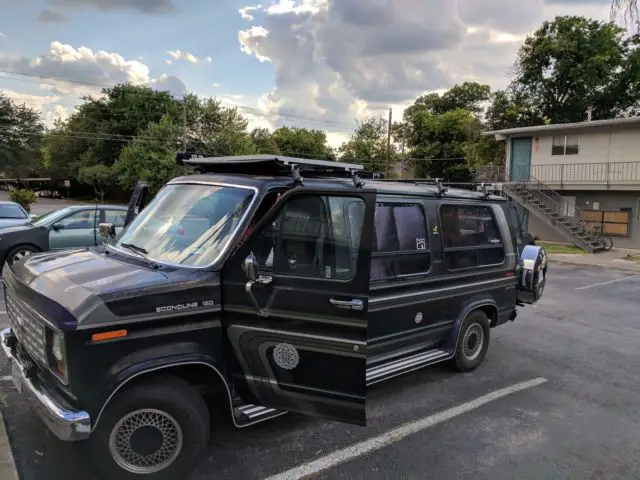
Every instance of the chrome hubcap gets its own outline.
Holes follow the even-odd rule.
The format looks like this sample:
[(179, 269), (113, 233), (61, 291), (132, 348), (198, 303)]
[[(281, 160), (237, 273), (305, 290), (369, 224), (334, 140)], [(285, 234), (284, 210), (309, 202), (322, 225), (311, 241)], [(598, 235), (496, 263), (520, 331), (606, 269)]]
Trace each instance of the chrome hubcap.
[(31, 255), (32, 252), (28, 250), (20, 250), (14, 254), (12, 261), (15, 263), (16, 262), (27, 256)]
[(482, 349), (484, 341), (484, 331), (480, 324), (475, 323), (470, 325), (466, 331), (463, 338), (463, 354), (466, 359), (472, 361), (478, 357)]
[(152, 474), (165, 469), (173, 463), (180, 454), (183, 444), (183, 434), (179, 423), (170, 415), (163, 411), (155, 409), (141, 409), (132, 412), (125, 416), (114, 426), (109, 439), (109, 447), (112, 458), (120, 467), (129, 472), (137, 474)]

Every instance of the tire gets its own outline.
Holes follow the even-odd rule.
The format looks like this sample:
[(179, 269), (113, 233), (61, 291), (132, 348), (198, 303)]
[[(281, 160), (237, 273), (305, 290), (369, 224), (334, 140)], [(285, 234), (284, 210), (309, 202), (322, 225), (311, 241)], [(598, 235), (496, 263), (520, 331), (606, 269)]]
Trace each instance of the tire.
[[(190, 384), (174, 376), (155, 377), (147, 383), (141, 384), (116, 395), (103, 413), (96, 428), (84, 445), (87, 449), (92, 467), (101, 478), (127, 480), (133, 479), (164, 480), (186, 478), (199, 461), (208, 444), (210, 432), (210, 420), (208, 408), (200, 393)], [(140, 465), (139, 458), (127, 456), (127, 452), (146, 456), (148, 463), (150, 455), (159, 453), (165, 439), (159, 428), (148, 424), (158, 420), (163, 421), (162, 428), (174, 438), (173, 446), (169, 445), (169, 450), (151, 466)], [(135, 422), (146, 422), (148, 425), (137, 426)], [(123, 431), (123, 425), (129, 432)]]
[(610, 251), (613, 247), (613, 241), (610, 237), (606, 236), (602, 236), (601, 239), (604, 249), (604, 251)]
[(9, 251), (6, 258), (6, 262), (10, 265), (22, 258), (22, 257), (30, 255), (39, 251), (37, 248), (29, 245), (18, 245)]
[(455, 369), (461, 372), (467, 372), (476, 369), (483, 361), (489, 346), (490, 334), (490, 326), (488, 318), (486, 314), (480, 310), (475, 310), (464, 319), (461, 325), (457, 343), (455, 355), (452, 362)]

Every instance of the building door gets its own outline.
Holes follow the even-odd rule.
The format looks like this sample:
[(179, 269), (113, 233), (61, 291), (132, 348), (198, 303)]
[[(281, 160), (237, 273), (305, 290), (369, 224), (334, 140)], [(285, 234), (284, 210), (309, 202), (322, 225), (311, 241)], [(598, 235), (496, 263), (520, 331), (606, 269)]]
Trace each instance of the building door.
[(531, 136), (526, 138), (517, 138), (511, 139), (510, 177), (510, 181), (528, 181), (530, 176), (532, 144), (532, 140)]
[(576, 196), (563, 196), (562, 214), (568, 217), (572, 217), (575, 216), (576, 204)]

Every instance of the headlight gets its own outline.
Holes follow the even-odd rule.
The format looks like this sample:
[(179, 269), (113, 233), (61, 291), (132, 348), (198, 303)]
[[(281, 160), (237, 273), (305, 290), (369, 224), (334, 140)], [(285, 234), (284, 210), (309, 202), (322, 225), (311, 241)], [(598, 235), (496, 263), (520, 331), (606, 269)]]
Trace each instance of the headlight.
[(51, 332), (50, 351), (50, 367), (54, 373), (58, 375), (65, 384), (67, 383), (66, 355), (64, 337), (63, 333), (53, 331)]

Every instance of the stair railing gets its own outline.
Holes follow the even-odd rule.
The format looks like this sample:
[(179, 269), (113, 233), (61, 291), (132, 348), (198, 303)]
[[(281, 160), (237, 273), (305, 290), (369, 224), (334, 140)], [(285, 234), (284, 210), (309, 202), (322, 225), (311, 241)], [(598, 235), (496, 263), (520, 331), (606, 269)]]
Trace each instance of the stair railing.
[[(596, 242), (601, 243), (601, 236), (598, 231), (587, 227), (581, 219), (582, 215), (582, 210), (577, 207), (574, 208), (573, 216), (566, 211), (566, 207), (565, 199), (557, 192), (545, 184), (529, 174), (527, 179), (518, 181), (513, 183), (524, 190), (560, 217), (567, 220), (572, 227), (575, 227), (576, 231), (570, 231), (571, 234), (581, 237), (588, 242)], [(554, 223), (557, 224), (557, 219), (553, 219)], [(504, 186), (509, 190), (508, 184)]]

